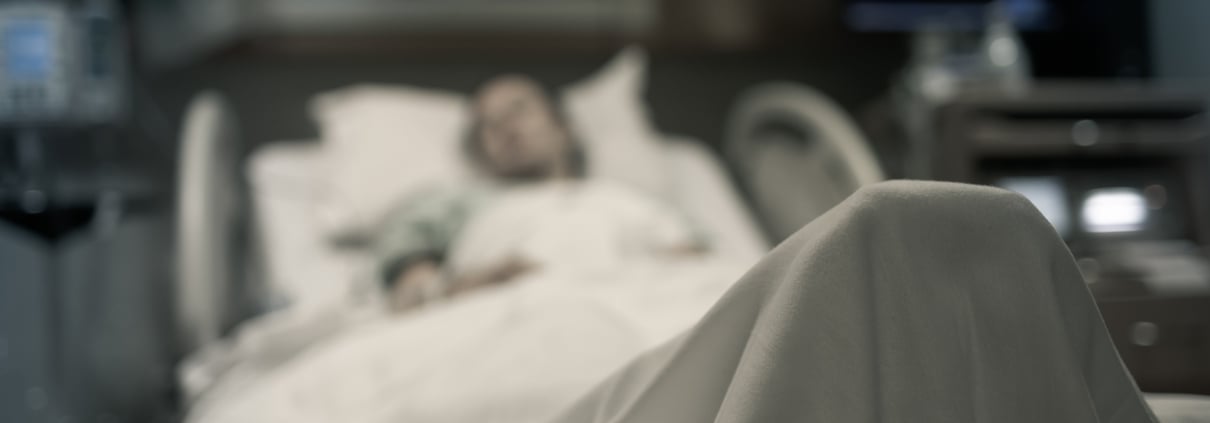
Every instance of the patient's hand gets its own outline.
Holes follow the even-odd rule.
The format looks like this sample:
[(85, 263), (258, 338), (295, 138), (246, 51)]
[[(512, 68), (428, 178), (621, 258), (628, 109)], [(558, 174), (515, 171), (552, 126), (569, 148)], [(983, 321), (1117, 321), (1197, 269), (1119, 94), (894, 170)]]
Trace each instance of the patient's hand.
[(421, 261), (413, 264), (403, 271), (395, 281), (389, 296), (389, 305), (392, 310), (398, 312), (414, 308), (435, 297), (456, 295), (479, 288), (500, 284), (532, 271), (538, 267), (529, 261), (513, 257), (485, 270), (458, 276), (442, 289), (440, 280), (442, 271), (439, 264), (434, 261)]
[(396, 280), (390, 293), (389, 302), (390, 308), (395, 311), (402, 311), (422, 304), (427, 298), (434, 284), (438, 283), (441, 276), (441, 270), (439, 264), (430, 260), (425, 260), (414, 263), (401, 272)]
[(506, 282), (520, 276), (531, 272), (537, 268), (535, 264), (527, 260), (517, 257), (513, 257), (495, 266), (490, 267), (482, 271), (461, 275), (454, 280), (450, 287), (449, 294), (455, 294), (483, 287), (495, 285)]
[(709, 250), (705, 245), (694, 243), (686, 243), (664, 248), (656, 253), (662, 256), (669, 258), (680, 258), (695, 257), (705, 255)]

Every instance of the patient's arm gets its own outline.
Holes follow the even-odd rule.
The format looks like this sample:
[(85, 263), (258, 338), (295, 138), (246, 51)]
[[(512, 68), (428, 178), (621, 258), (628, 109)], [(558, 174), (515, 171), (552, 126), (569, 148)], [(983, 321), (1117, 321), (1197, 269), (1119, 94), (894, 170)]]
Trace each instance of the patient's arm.
[(472, 211), (477, 205), (480, 195), (477, 191), (465, 189), (434, 189), (416, 194), (406, 199), (382, 221), (375, 236), (374, 249), (378, 262), (380, 275), (384, 284), (395, 284), (402, 280), (404, 273), (416, 263), (428, 260), (437, 263)]
[(389, 301), (391, 309), (395, 311), (402, 311), (413, 308), (431, 300), (444, 297), (452, 297), (476, 289), (500, 284), (532, 271), (537, 267), (527, 260), (514, 257), (499, 264), (485, 269), (456, 276), (448, 280), (444, 280), (440, 264), (435, 260), (430, 259), (415, 261), (399, 272), (389, 291)]
[(454, 295), (479, 288), (503, 283), (535, 270), (536, 266), (530, 261), (517, 257), (512, 257), (502, 262), (486, 269), (457, 276), (451, 282), (449, 288), (449, 294)]
[(667, 247), (657, 252), (659, 255), (670, 258), (680, 258), (701, 256), (709, 252), (708, 246), (703, 243), (697, 242), (690, 242)]

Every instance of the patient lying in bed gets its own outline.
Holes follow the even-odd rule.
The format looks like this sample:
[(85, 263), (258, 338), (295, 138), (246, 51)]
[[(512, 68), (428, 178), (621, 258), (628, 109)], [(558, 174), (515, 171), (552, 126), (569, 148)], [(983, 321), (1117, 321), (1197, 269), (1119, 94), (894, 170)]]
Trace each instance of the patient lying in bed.
[[(620, 186), (584, 178), (584, 158), (580, 146), (544, 91), (533, 80), (506, 76), (486, 83), (473, 103), (474, 123), (465, 140), (467, 157), (482, 176), (475, 184), (436, 186), (403, 199), (383, 223), (374, 243), (377, 276), (385, 287), (386, 303), (394, 311), (412, 309), (423, 303), (524, 278), (537, 291), (566, 288), (572, 296), (590, 295), (592, 289), (626, 290), (628, 280), (661, 281), (644, 268), (684, 267), (694, 260), (679, 260), (704, 250), (705, 236), (672, 208)], [(358, 304), (339, 302), (328, 305), (289, 308), (242, 325), (237, 336), (191, 358), (181, 372), (190, 398), (208, 391), (236, 392), (250, 376), (229, 376), (266, 373), (310, 348), (379, 319), (378, 307), (363, 308)], [(679, 278), (693, 281), (693, 286), (709, 286), (704, 278), (726, 283), (743, 268), (730, 273), (696, 264), (706, 276), (690, 276), (669, 268)], [(643, 298), (657, 298), (676, 284), (643, 283)], [(644, 328), (687, 325), (679, 319), (645, 319)], [(697, 297), (677, 291), (674, 298), (714, 298), (694, 287)], [(496, 329), (492, 335), (504, 336), (512, 332)], [(543, 308), (530, 306), (526, 308), (538, 314)], [(478, 312), (493, 312), (479, 304)], [(539, 286), (546, 280), (556, 287)], [(511, 284), (510, 288), (526, 288), (521, 284)], [(661, 310), (675, 308), (663, 303)]]
[(616, 185), (583, 179), (584, 161), (582, 148), (544, 91), (533, 81), (523, 77), (507, 76), (487, 82), (473, 101), (474, 121), (465, 142), (467, 156), (484, 177), (479, 184), (438, 187), (405, 199), (384, 223), (376, 243), (381, 278), (389, 294), (389, 303), (394, 310), (405, 310), (423, 302), (505, 282), (536, 269), (575, 269), (580, 272), (607, 269), (623, 260), (664, 255), (681, 255), (702, 250), (703, 238), (688, 225), (687, 221), (661, 204)]

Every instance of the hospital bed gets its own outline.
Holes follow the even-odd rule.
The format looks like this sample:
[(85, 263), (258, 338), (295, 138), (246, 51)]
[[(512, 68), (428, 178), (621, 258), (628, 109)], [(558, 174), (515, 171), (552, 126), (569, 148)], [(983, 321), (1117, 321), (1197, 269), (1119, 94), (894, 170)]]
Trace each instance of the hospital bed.
[[(221, 93), (201, 93), (189, 106), (183, 124), (176, 260), (177, 323), (180, 351), (186, 358), (181, 371), (182, 390), (189, 401), (218, 381), (205, 356), (229, 340), (233, 330), (250, 316), (343, 301), (359, 301), (374, 297), (377, 289), (366, 273), (371, 260), (364, 246), (334, 241), (323, 229), (342, 218), (341, 204), (334, 204), (333, 172), (357, 173), (339, 163), (356, 157), (357, 167), (374, 167), (376, 157), (399, 152), (356, 149), (390, 136), (450, 136), (442, 131), (422, 133), (374, 118), (387, 110), (400, 114), (418, 113), (426, 123), (446, 120), (460, 128), (459, 118), (441, 114), (438, 110), (464, 107), (455, 95), (410, 87), (386, 86), (356, 86), (317, 95), (308, 106), (324, 140), (272, 141), (243, 160), (238, 118)], [(589, 165), (600, 173), (589, 176), (615, 180), (666, 199), (712, 241), (712, 254), (748, 264), (760, 258), (785, 231), (771, 233), (752, 214), (764, 214), (781, 204), (764, 202), (751, 207), (734, 185), (726, 165), (700, 141), (656, 131), (646, 114), (641, 92), (646, 64), (643, 52), (627, 49), (598, 72), (561, 93), (564, 106), (581, 136), (587, 137), (588, 156), (604, 158)], [(741, 118), (729, 124), (743, 129), (731, 133), (730, 151), (759, 150), (752, 160), (742, 159), (748, 168), (799, 176), (794, 161), (766, 162), (769, 157), (789, 154), (786, 148), (759, 155), (763, 147), (788, 147), (785, 135), (767, 143), (758, 140), (774, 137), (780, 129), (824, 123), (813, 147), (826, 146), (833, 142), (856, 143), (855, 148), (794, 149), (792, 157), (802, 158), (840, 150), (855, 158), (860, 177), (844, 177), (843, 184), (828, 188), (827, 193), (804, 191), (799, 194), (815, 200), (816, 205), (780, 213), (779, 228), (804, 223), (863, 184), (881, 179), (862, 140), (847, 119), (831, 123), (843, 113), (821, 95), (807, 89), (774, 84), (754, 91), (738, 108)], [(346, 174), (346, 181), (358, 182), (350, 191), (374, 192), (376, 180)], [(749, 187), (762, 185), (763, 179), (739, 178)], [(371, 141), (350, 143), (340, 139), (348, 134)], [(778, 92), (773, 103), (761, 99)]]
[[(337, 140), (272, 141), (243, 160), (240, 156), (242, 145), (237, 118), (221, 93), (204, 93), (195, 97), (184, 119), (178, 212), (176, 306), (180, 352), (191, 362), (223, 340), (243, 319), (266, 311), (373, 297), (377, 289), (365, 274), (371, 260), (365, 246), (333, 241), (323, 230), (340, 211), (331, 181), (338, 160), (360, 157), (353, 169), (389, 152), (341, 150)], [(588, 153), (614, 156), (612, 176), (637, 185), (660, 184), (659, 191), (712, 239), (718, 254), (755, 261), (769, 246), (719, 160), (698, 141), (655, 132), (643, 113), (632, 113), (635, 103), (623, 86), (640, 76), (634, 67), (644, 65), (641, 53), (622, 54), (597, 75), (579, 86), (582, 112), (614, 119), (606, 122), (582, 122), (581, 131), (605, 132), (618, 127), (631, 127), (631, 132), (610, 134), (617, 138), (645, 138), (644, 143), (630, 143), (625, 148)], [(435, 110), (463, 108), (457, 95), (407, 87), (359, 86), (321, 94), (309, 105), (325, 137), (335, 137), (348, 128), (372, 142), (383, 137), (363, 130), (387, 131), (390, 137), (413, 128), (377, 128), (384, 122), (372, 120), (377, 106), (407, 114), (412, 106), (426, 123), (443, 119)], [(214, 381), (204, 370), (182, 370), (183, 390), (189, 395)], [(645, 162), (648, 175), (636, 179), (633, 172), (618, 166), (637, 162)], [(352, 189), (373, 194), (377, 188), (365, 189), (376, 181), (359, 180), (347, 167), (345, 175), (360, 183)], [(444, 131), (462, 126), (456, 115)], [(451, 137), (451, 133), (414, 135)]]
[[(819, 92), (793, 83), (770, 83), (747, 91), (734, 108), (724, 149), (731, 163), (724, 163), (700, 140), (655, 132), (641, 101), (641, 79), (646, 63), (641, 52), (628, 49), (579, 86), (591, 100), (580, 101), (585, 114), (609, 116), (603, 121), (581, 125), (580, 132), (611, 131), (611, 127), (638, 127), (609, 135), (611, 144), (625, 144), (618, 148), (597, 149), (588, 154), (610, 156), (604, 177), (647, 188), (668, 199), (698, 226), (707, 229), (718, 254), (754, 257), (861, 186), (884, 178), (863, 138), (841, 109)], [(186, 112), (182, 132), (177, 258), (178, 317), (182, 349), (187, 352), (217, 339), (239, 319), (268, 305), (287, 302), (300, 291), (315, 291), (314, 297), (330, 297), (333, 284), (314, 281), (348, 280), (364, 255), (355, 248), (329, 243), (317, 231), (334, 212), (328, 179), (336, 155), (326, 139), (270, 142), (244, 160), (238, 118), (221, 94), (210, 92), (197, 95)], [(396, 87), (360, 86), (319, 94), (309, 107), (321, 127), (357, 127), (356, 110), (410, 106), (393, 104)], [(621, 138), (646, 138), (640, 143), (614, 142)], [(802, 163), (828, 163), (822, 172)], [(326, 97), (330, 113), (319, 113)], [(366, 126), (376, 126), (375, 119), (366, 119)], [(358, 158), (375, 155), (371, 148)], [(437, 105), (449, 100), (438, 94)], [(331, 106), (344, 100), (347, 106)]]
[[(206, 93), (194, 99), (185, 120), (179, 195), (176, 293), (180, 351), (187, 356), (180, 375), (186, 400), (191, 402), (219, 382), (204, 364), (206, 355), (249, 316), (340, 301), (372, 302), (377, 288), (367, 273), (371, 259), (366, 249), (355, 242), (336, 242), (319, 230), (348, 215), (332, 199), (330, 175), (342, 153), (332, 147), (332, 139), (272, 142), (241, 161), (238, 120), (220, 93)], [(632, 174), (601, 175), (641, 186), (654, 180), (661, 184), (659, 191), (697, 226), (706, 230), (718, 255), (752, 263), (768, 250), (771, 240), (779, 240), (859, 187), (883, 178), (861, 135), (838, 108), (819, 93), (802, 86), (771, 84), (751, 90), (736, 106), (725, 147), (745, 194), (736, 189), (725, 165), (699, 141), (651, 131), (648, 144), (629, 146), (639, 151), (596, 153), (615, 156), (620, 161), (646, 160), (648, 169), (660, 169), (658, 176), (644, 180)], [(365, 106), (416, 92), (396, 87), (366, 86), (319, 96)], [(635, 56), (624, 54), (597, 76), (606, 81)], [(322, 112), (324, 99), (310, 105), (321, 126), (337, 124)], [(1202, 413), (1204, 403), (1171, 397), (1168, 402)], [(834, 164), (830, 169), (818, 170), (801, 163)], [(604, 111), (589, 104), (583, 106), (598, 116)], [(610, 83), (587, 83), (588, 87), (610, 87)], [(794, 181), (827, 181), (805, 186)], [(320, 130), (325, 138), (340, 132)], [(585, 123), (581, 130), (592, 130), (594, 123)], [(631, 107), (643, 105), (621, 102)]]

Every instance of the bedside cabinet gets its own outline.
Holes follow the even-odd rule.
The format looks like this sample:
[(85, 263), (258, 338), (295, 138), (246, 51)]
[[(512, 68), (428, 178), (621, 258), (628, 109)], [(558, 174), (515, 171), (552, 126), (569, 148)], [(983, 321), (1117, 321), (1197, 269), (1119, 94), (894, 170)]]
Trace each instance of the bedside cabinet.
[(1140, 388), (1147, 392), (1177, 392), (1210, 395), (1210, 293), (1189, 296), (1098, 298), (1097, 301), (1108, 329), (1124, 363), (1129, 368)]

